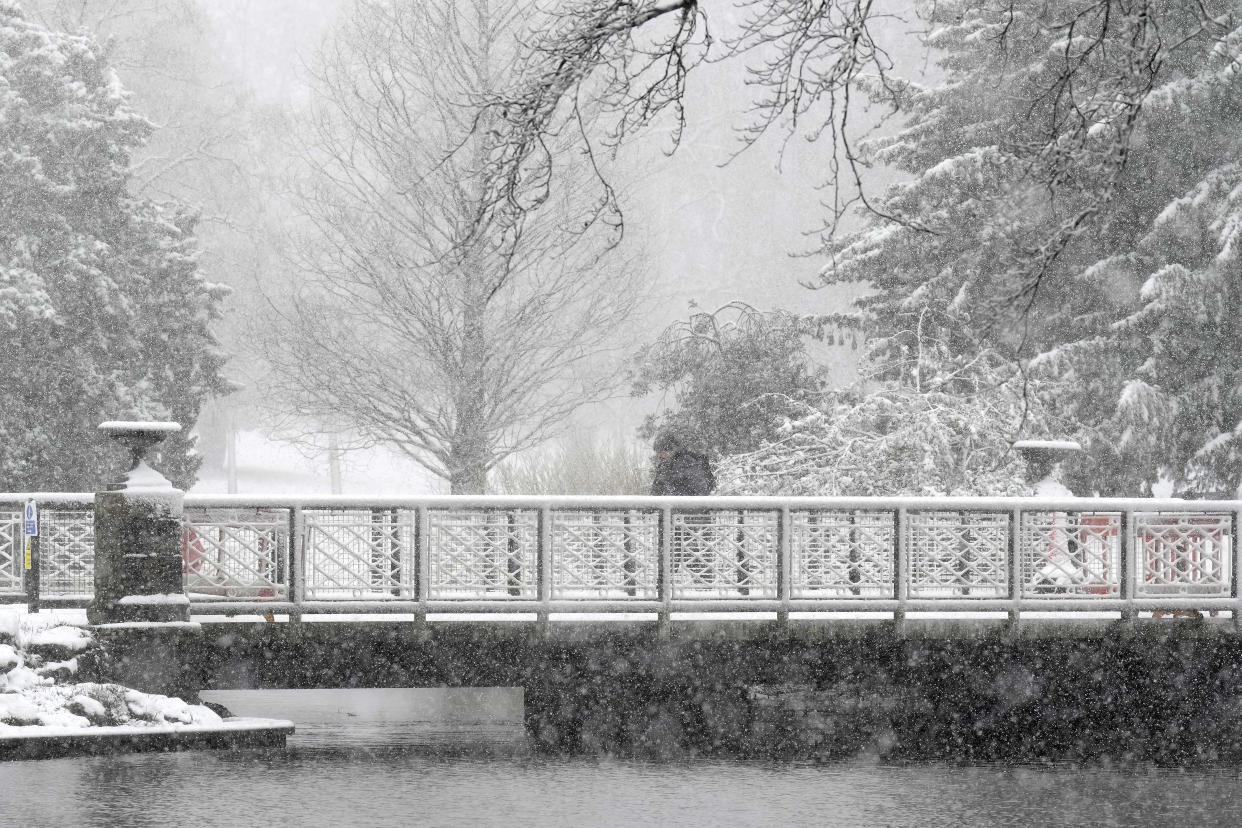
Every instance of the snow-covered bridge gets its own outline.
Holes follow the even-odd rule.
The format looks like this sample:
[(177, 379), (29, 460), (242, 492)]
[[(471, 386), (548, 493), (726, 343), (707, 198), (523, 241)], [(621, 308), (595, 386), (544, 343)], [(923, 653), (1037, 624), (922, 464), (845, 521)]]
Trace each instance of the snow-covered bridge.
[[(740, 619), (865, 612), (882, 614), (999, 612), (1032, 618), (1051, 612), (1102, 612), (1132, 616), (1146, 612), (1201, 610), (1242, 617), (1235, 558), (1240, 502), (1137, 499), (954, 498), (743, 498), (565, 497), (271, 498), (187, 495), (183, 545), (187, 592), (195, 616), (235, 614), (296, 618), (312, 614), (364, 613), (525, 615), (543, 620), (587, 613), (673, 617), (681, 613), (731, 613)], [(38, 600), (45, 605), (85, 605), (93, 591), (93, 495), (87, 494), (0, 495), (0, 601)], [(22, 508), (32, 497), (38, 505), (39, 531), (29, 556), (36, 579), (26, 574)]]
[[(95, 627), (108, 655), (108, 679), (141, 689), (192, 695), (205, 688), (504, 686), (522, 688), (527, 729), (539, 746), (588, 750), (827, 756), (882, 749), (885, 755), (1032, 760), (1118, 756), (1161, 761), (1242, 755), (1242, 639), (1235, 624), (1242, 612), (1235, 568), (1239, 502), (1083, 499), (587, 498), (432, 497), (382, 500), (187, 496), (181, 534), (185, 590), (195, 624), (121, 620)], [(85, 605), (91, 598), (95, 544), (91, 495), (38, 496), (39, 532), (25, 568), (23, 495), (0, 496), (0, 589), (8, 601), (30, 600), (23, 588), (36, 587), (42, 604)], [(113, 529), (99, 544), (103, 560), (133, 546)], [(144, 604), (185, 600), (127, 581)], [(1190, 612), (1197, 620), (1115, 620), (1175, 610)], [(168, 522), (168, 557), (176, 576), (176, 520)], [(268, 623), (317, 616), (348, 623)], [(1216, 611), (1221, 623), (1205, 623), (1198, 613)]]

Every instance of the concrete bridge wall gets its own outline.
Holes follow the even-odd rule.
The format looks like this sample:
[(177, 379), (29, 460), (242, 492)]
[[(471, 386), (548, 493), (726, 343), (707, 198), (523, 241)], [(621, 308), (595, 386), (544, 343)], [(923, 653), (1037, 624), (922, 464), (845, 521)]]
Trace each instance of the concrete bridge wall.
[[(700, 755), (832, 758), (864, 753), (889, 758), (977, 761), (1052, 761), (1108, 758), (1173, 764), (1242, 759), (1242, 636), (1203, 620), (1167, 620), (1099, 626), (1050, 623), (1016, 629), (1001, 623), (792, 623), (786, 626), (761, 622), (589, 623), (331, 623), (205, 624), (204, 635), (162, 645), (198, 688), (510, 686), (524, 689), (527, 728), (537, 745), (556, 750), (665, 756)], [(152, 648), (134, 640), (142, 631), (118, 631), (110, 644), (112, 676), (137, 685), (168, 680), (152, 674)]]

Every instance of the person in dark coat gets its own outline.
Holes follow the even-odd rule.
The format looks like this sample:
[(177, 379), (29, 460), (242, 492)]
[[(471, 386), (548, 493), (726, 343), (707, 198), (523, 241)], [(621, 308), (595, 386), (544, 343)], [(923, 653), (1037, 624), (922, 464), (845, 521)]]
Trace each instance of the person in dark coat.
[(711, 494), (715, 487), (715, 480), (707, 457), (691, 450), (675, 435), (667, 430), (656, 435), (653, 445), (657, 458), (651, 491), (651, 495), (702, 496)]
[[(711, 494), (715, 487), (715, 479), (706, 456), (690, 450), (676, 435), (667, 430), (659, 432), (652, 444), (657, 456), (651, 491), (651, 495), (702, 496)], [(675, 516), (671, 542), (672, 564), (676, 579), (691, 587), (711, 585), (713, 556), (711, 549), (712, 517), (706, 513), (689, 513)]]

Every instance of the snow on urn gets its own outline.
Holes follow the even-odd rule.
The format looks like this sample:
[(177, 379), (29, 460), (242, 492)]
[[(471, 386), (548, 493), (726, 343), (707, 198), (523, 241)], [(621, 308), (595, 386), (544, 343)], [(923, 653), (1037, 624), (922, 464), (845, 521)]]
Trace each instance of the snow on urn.
[(88, 609), (88, 618), (92, 624), (127, 622), (183, 622), (189, 619), (189, 605), (184, 589), (181, 547), (183, 500), (184, 494), (145, 461), (146, 453), (169, 434), (181, 431), (180, 424), (168, 422), (129, 422), (111, 421), (100, 424), (100, 431), (126, 446), (131, 451), (131, 468), (119, 481), (109, 484), (106, 491), (95, 493), (95, 595)]
[(1048, 497), (1069, 497), (1073, 494), (1060, 480), (1059, 468), (1061, 463), (1071, 455), (1082, 450), (1077, 442), (1069, 440), (1020, 440), (1012, 444), (1022, 457), (1026, 468), (1026, 483), (1032, 495)]

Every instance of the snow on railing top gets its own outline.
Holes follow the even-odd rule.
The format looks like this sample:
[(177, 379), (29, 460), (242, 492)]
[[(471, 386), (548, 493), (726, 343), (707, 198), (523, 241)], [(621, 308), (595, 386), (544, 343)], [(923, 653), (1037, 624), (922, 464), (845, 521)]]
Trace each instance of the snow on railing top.
[(1017, 450), (1030, 449), (1038, 449), (1054, 451), (1081, 451), (1081, 446), (1078, 442), (1071, 440), (1021, 440), (1013, 443), (1012, 447)]
[(51, 492), (16, 492), (14, 493), (0, 493), (0, 503), (9, 504), (24, 503), (32, 499), (39, 504), (84, 505), (93, 505), (94, 493), (89, 492), (83, 493)]
[[(400, 496), (294, 494), (287, 495), (188, 493), (185, 498), (186, 507), (238, 507), (344, 509), (387, 508), (438, 508), (601, 509), (671, 509), (679, 510), (730, 509), (807, 509), (892, 511), (901, 509), (915, 510), (1010, 511), (1014, 509), (1027, 510), (1088, 512), (1103, 511), (1188, 511), (1197, 512), (1242, 511), (1242, 500), (1188, 500), (1172, 498), (1097, 497), (859, 496), (703, 496), (699, 497), (598, 495), (422, 495)], [(20, 503), (29, 500), (51, 504), (93, 504), (94, 493), (36, 492), (0, 493), (0, 503)]]
[(181, 425), (175, 422), (159, 421), (106, 421), (98, 425), (98, 430), (117, 433), (126, 432), (151, 432), (174, 433), (182, 431)]

